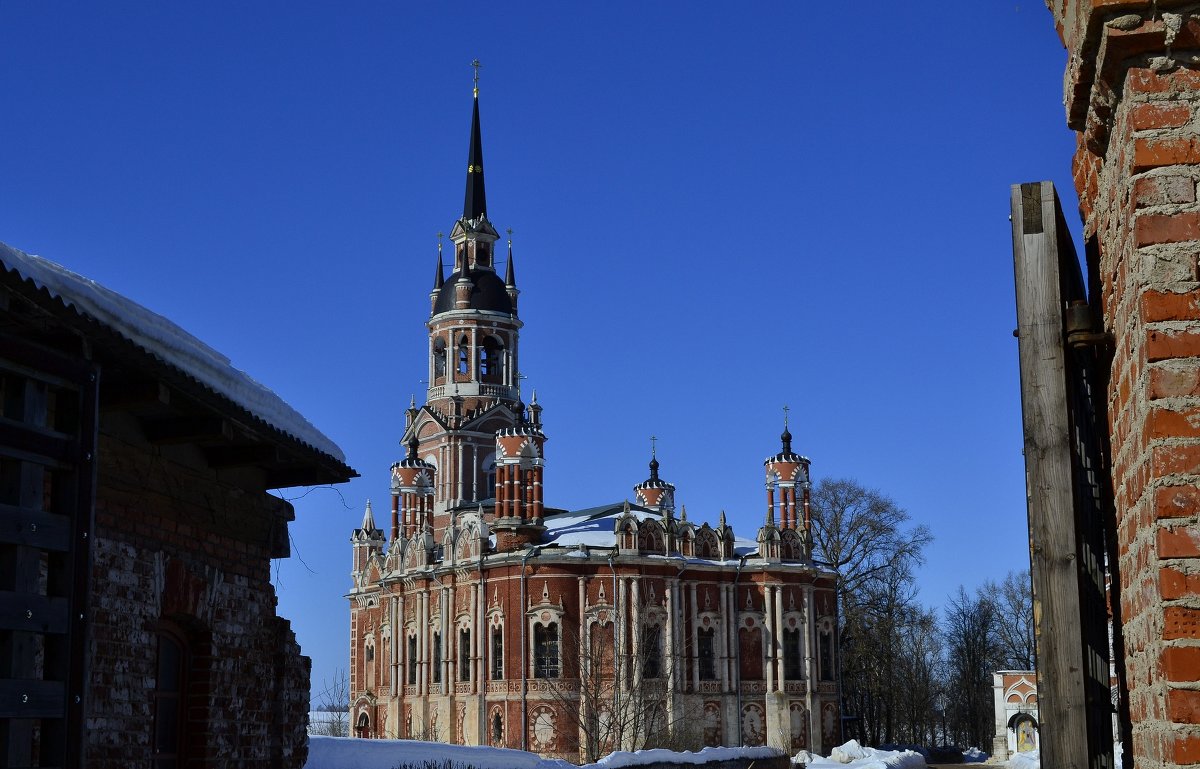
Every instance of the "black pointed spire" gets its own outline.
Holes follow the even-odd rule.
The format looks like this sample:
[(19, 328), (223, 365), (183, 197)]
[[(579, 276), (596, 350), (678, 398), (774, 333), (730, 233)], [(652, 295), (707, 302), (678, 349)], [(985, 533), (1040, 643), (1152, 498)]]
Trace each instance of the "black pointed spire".
[(508, 257), (505, 280), (506, 287), (515, 288), (515, 273), (512, 249), (512, 244), (511, 235), (512, 231), (510, 227), (507, 231), (509, 235), (508, 244)]
[(438, 256), (435, 277), (433, 289), (436, 291), (442, 288), (444, 284), (444, 270), (441, 243), (439, 239)]
[(472, 63), (476, 68), (476, 85), (474, 90), (472, 123), (463, 218), (468, 220), (486, 217), (486, 207), (478, 97), (478, 61)]

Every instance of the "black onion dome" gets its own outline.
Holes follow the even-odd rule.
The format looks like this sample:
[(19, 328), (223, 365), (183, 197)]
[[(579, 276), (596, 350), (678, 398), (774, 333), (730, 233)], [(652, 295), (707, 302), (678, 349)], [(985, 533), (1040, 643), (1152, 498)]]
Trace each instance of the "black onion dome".
[[(514, 314), (512, 302), (503, 279), (490, 270), (470, 270), (468, 276), (473, 284), (469, 301), (469, 309), (502, 313), (510, 315)], [(434, 307), (434, 314), (453, 311), (456, 304), (455, 284), (461, 276), (461, 272), (456, 271), (445, 282), (439, 290)]]

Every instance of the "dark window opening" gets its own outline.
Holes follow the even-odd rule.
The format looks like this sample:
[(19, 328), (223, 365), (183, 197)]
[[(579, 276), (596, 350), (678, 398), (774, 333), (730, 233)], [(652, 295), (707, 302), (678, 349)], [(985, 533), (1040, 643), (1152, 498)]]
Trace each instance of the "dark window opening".
[(432, 667), (431, 674), (433, 683), (441, 683), (442, 679), (442, 641), (440, 633), (433, 633), (432, 648)]
[(661, 678), (663, 671), (662, 646), (662, 628), (658, 626), (644, 628), (642, 638), (642, 678), (652, 679)]
[(499, 746), (503, 744), (503, 721), (499, 712), (495, 712), (491, 720), (491, 729), (492, 745)]
[(546, 679), (559, 677), (559, 653), (558, 630), (556, 622), (548, 625), (537, 625), (534, 629), (534, 677)]
[(464, 629), (460, 631), (459, 642), (459, 681), (466, 682), (471, 680), (471, 634), (469, 629)]
[(701, 680), (710, 681), (716, 679), (715, 651), (715, 629), (698, 630), (698, 652), (697, 656), (699, 669), (698, 673)]
[(820, 671), (821, 680), (826, 681), (834, 681), (834, 663), (833, 652), (832, 633), (828, 632), (820, 632), (819, 637)]
[(446, 372), (446, 345), (445, 341), (439, 338), (434, 343), (433, 355), (434, 359), (434, 374), (435, 378), (441, 378), (445, 376)]
[(418, 664), (417, 655), (417, 640), (415, 636), (408, 637), (407, 651), (408, 673), (407, 680), (409, 685), (416, 685), (417, 681), (417, 668)]
[(801, 633), (799, 629), (785, 629), (783, 632), (784, 678), (788, 680), (799, 680), (803, 677), (802, 668), (801, 645)]
[(157, 637), (157, 671), (155, 685), (152, 695), (154, 718), (153, 754), (155, 769), (174, 769), (184, 757), (183, 752), (185, 732), (184, 706), (185, 678), (188, 653), (182, 638), (165, 632), (160, 632)]
[(503, 375), (503, 346), (497, 338), (489, 336), (483, 339), (479, 352), (480, 377), (482, 381), (494, 383), (501, 383)]
[(499, 680), (503, 679), (503, 637), (502, 628), (497, 627), (492, 629), (491, 650), (491, 676), (492, 680)]

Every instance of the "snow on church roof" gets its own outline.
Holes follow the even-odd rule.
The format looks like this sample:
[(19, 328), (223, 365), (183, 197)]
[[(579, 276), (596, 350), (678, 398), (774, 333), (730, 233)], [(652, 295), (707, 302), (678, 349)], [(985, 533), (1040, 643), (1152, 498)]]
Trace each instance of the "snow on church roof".
[[(615, 521), (623, 512), (625, 502), (617, 502), (580, 510), (548, 515), (544, 519), (546, 530), (545, 541), (547, 545), (569, 548), (583, 545), (588, 547), (611, 548), (616, 546)], [(639, 520), (661, 520), (661, 515), (642, 506), (630, 503), (629, 510)], [(742, 538), (735, 538), (735, 551), (739, 556), (749, 552), (757, 552), (757, 542)]]
[(108, 328), (146, 353), (189, 377), (208, 389), (234, 403), (276, 430), (345, 464), (345, 456), (341, 449), (275, 393), (232, 365), (229, 359), (166, 318), (99, 284), (42, 257), (25, 253), (0, 242), (0, 266), (32, 284), (83, 317), (91, 319)]

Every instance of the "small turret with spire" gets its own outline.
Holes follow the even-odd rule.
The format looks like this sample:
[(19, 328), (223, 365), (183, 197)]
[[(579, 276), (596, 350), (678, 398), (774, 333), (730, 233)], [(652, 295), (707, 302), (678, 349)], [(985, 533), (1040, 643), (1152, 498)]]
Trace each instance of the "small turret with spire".
[(650, 474), (649, 478), (634, 487), (637, 503), (642, 506), (652, 511), (664, 514), (673, 514), (675, 486), (659, 478), (659, 463), (656, 456), (656, 448), (657, 436), (651, 436), (652, 450), (652, 456), (649, 466)]
[(381, 553), (385, 541), (384, 532), (377, 527), (373, 516), (371, 501), (367, 500), (361, 526), (352, 533), (351, 541), (354, 551), (354, 571), (360, 573), (366, 569), (371, 558)]

